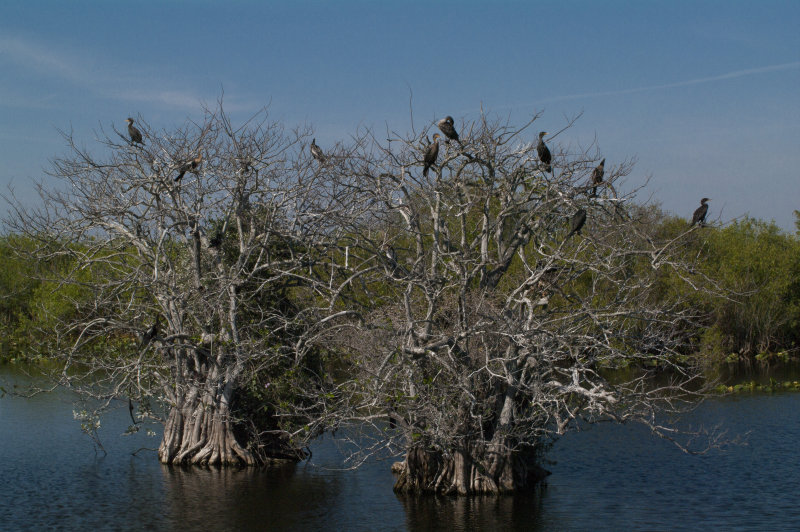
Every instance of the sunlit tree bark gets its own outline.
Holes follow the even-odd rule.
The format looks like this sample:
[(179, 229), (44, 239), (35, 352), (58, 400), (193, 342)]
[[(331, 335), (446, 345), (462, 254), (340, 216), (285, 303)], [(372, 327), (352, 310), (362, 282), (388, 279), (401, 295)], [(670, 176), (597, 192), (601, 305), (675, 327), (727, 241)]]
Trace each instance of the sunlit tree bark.
[[(388, 142), (373, 137), (352, 156), (343, 176), (374, 207), (370, 223), (358, 229), (361, 259), (372, 261), (371, 282), (361, 286), (371, 306), (350, 334), (329, 339), (347, 350), (359, 353), (358, 377), (340, 386), (351, 399), (347, 417), (374, 426), (360, 435), (365, 454), (387, 448), (405, 451), (405, 460), (396, 466), (398, 491), (470, 494), (507, 492), (529, 487), (542, 478), (541, 457), (551, 441), (585, 421), (642, 421), (658, 434), (670, 438), (673, 429), (662, 422), (661, 414), (675, 411), (702, 395), (696, 372), (682, 362), (695, 312), (680, 300), (660, 296), (660, 280), (665, 274), (691, 281), (691, 267), (678, 260), (675, 250), (681, 239), (662, 243), (651, 238), (632, 205), (633, 193), (619, 194), (620, 180), (632, 170), (630, 161), (608, 162), (602, 185), (592, 195), (591, 173), (603, 156), (593, 147), (588, 150), (558, 149), (562, 131), (549, 135), (553, 172), (544, 172), (537, 158), (534, 126), (539, 116), (521, 127), (486, 118), (459, 126), (461, 143), (443, 143), (435, 166), (423, 176), (423, 158), (429, 144), (424, 132), (404, 138), (390, 132)], [(572, 220), (582, 210), (586, 215), (585, 225), (576, 232)], [(656, 371), (665, 378), (657, 386), (651, 378)], [(630, 373), (612, 372), (624, 368), (639, 369)], [(364, 449), (363, 438), (376, 438)]]
[[(63, 361), (61, 381), (107, 403), (130, 397), (134, 424), (147, 415), (163, 420), (164, 432), (158, 455), (162, 462), (172, 464), (253, 464), (274, 456), (300, 458), (299, 446), (314, 434), (296, 428), (314, 411), (313, 404), (293, 410), (294, 386), (320, 390), (302, 379), (324, 383), (323, 375), (304, 366), (314, 338), (343, 311), (334, 303), (339, 289), (333, 278), (339, 266), (328, 261), (336, 253), (341, 216), (353, 216), (342, 193), (327, 177), (329, 171), (312, 158), (306, 146), (309, 131), (286, 131), (261, 113), (237, 128), (220, 106), (206, 110), (202, 120), (174, 130), (155, 131), (143, 119), (136, 122), (144, 135), (144, 146), (129, 142), (126, 134), (100, 132), (93, 148), (87, 149), (71, 134), (65, 134), (69, 153), (53, 162), (49, 187), (40, 187), (42, 205), (34, 209), (18, 208), (9, 228), (41, 243), (33, 260), (62, 260), (71, 267), (57, 280), (57, 292), (74, 311), (61, 317), (46, 334), (56, 335), (47, 352)], [(245, 386), (270, 402), (274, 420), (265, 428), (238, 418), (232, 410)], [(159, 405), (166, 406), (166, 416), (159, 415)]]

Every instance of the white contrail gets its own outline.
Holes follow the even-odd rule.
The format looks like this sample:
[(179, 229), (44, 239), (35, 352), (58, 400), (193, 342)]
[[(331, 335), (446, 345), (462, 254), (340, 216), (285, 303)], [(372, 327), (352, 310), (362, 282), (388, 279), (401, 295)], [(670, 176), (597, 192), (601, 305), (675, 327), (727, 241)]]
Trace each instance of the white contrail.
[(620, 90), (573, 94), (547, 98), (536, 103), (560, 101), (584, 98), (606, 96), (621, 95), (654, 90), (660, 90), (701, 84), (764, 73), (778, 71), (800, 68), (800, 61), (734, 71), (719, 75), (693, 79), (671, 83), (647, 86)]

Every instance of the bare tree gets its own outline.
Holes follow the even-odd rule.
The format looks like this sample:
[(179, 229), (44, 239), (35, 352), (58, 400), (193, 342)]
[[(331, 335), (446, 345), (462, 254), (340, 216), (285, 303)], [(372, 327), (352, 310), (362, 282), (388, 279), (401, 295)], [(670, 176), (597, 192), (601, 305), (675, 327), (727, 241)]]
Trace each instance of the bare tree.
[[(542, 170), (529, 130), (538, 116), (521, 127), (486, 118), (459, 126), (462, 144), (442, 144), (434, 172), (423, 172), (425, 154), (430, 148), (424, 134), (403, 138), (391, 132), (389, 143), (364, 136), (339, 176), (373, 211), (367, 222), (348, 231), (358, 244), (352, 254), (370, 268), (359, 287), (364, 319), (346, 335), (328, 336), (328, 344), (359, 355), (351, 378), (337, 387), (345, 400), (336, 413), (342, 421), (357, 421), (368, 428), (355, 438), (366, 454), (387, 448), (403, 450), (406, 459), (397, 466), (396, 490), (463, 494), (507, 492), (530, 486), (542, 478), (541, 455), (555, 438), (585, 422), (639, 420), (661, 436), (673, 438), (673, 427), (662, 423), (661, 414), (675, 412), (703, 394), (695, 370), (677, 362), (685, 352), (696, 314), (683, 300), (662, 296), (663, 278), (672, 275), (691, 283), (692, 271), (676, 257), (679, 240), (656, 242), (638, 216), (633, 193), (619, 196), (615, 185), (632, 170), (630, 161), (607, 165), (601, 189), (590, 178), (602, 155), (557, 150), (558, 134), (551, 136), (553, 173)], [(610, 376), (613, 369), (638, 367), (635, 377)], [(656, 370), (665, 378), (656, 384), (651, 378)]]
[[(320, 364), (305, 364), (314, 346), (313, 338), (348, 312), (337, 304), (340, 265), (332, 263), (344, 224), (336, 220), (357, 215), (347, 203), (347, 197), (313, 159), (306, 146), (310, 131), (285, 131), (281, 125), (269, 121), (264, 111), (235, 128), (219, 103), (217, 108), (205, 110), (204, 120), (173, 130), (153, 131), (144, 120), (137, 120), (146, 142), (133, 145), (122, 132), (100, 133), (94, 152), (81, 147), (71, 134), (64, 134), (70, 152), (53, 162), (51, 176), (59, 182), (55, 187), (40, 187), (41, 207), (30, 211), (19, 207), (8, 227), (39, 242), (34, 260), (63, 260), (70, 268), (57, 280), (61, 296), (76, 310), (57, 321), (49, 353), (62, 359), (61, 382), (79, 389), (107, 405), (117, 398), (130, 399), (134, 425), (145, 415), (165, 422), (159, 460), (172, 464), (254, 464), (272, 457), (301, 458), (300, 446), (315, 434), (303, 429), (305, 416), (314, 412), (313, 393), (304, 393), (310, 404), (295, 405), (295, 386), (318, 392), (326, 385)], [(238, 418), (232, 411), (246, 388), (254, 393), (259, 411), (270, 408), (267, 426)], [(166, 405), (166, 416), (159, 416), (158, 405)]]

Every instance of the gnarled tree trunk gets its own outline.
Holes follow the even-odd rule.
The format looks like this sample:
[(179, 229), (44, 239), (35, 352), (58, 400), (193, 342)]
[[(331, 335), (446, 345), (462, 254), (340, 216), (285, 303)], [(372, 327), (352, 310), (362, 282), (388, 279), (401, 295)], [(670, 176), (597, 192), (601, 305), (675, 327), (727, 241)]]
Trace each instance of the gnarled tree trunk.
[(209, 394), (201, 398), (197, 396), (186, 398), (181, 405), (172, 406), (167, 420), (165, 424), (162, 442), (159, 448), (159, 458), (162, 463), (171, 464), (232, 465), (237, 464), (254, 465), (256, 461), (252, 454), (239, 443), (234, 435), (233, 424), (230, 414), (230, 391), (214, 397)]
[(536, 464), (535, 453), (517, 450), (512, 450), (505, 446), (494, 443), (475, 443), (448, 453), (426, 450), (420, 447), (414, 447), (408, 451), (405, 461), (395, 465), (393, 469), (398, 475), (394, 488), (395, 492), (416, 493), (432, 493), (452, 495), (463, 495), (507, 493), (531, 488), (550, 474)]

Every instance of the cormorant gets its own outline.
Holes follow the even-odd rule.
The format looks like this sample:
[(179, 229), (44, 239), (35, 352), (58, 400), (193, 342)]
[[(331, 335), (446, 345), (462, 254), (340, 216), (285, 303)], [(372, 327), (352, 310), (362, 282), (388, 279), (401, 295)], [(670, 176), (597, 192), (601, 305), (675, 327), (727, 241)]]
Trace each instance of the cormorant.
[(428, 147), (424, 157), (424, 163), (423, 176), (427, 176), (430, 167), (435, 164), (438, 156), (439, 149), (439, 145), (438, 140), (441, 136), (438, 134), (433, 134), (433, 141)]
[(594, 186), (592, 192), (592, 197), (596, 197), (597, 193), (597, 185), (603, 182), (605, 157), (597, 167), (593, 170), (591, 178), (592, 183)]
[(690, 227), (693, 226), (699, 222), (701, 227), (705, 226), (705, 221), (708, 210), (707, 202), (711, 200), (708, 198), (701, 198), (701, 206), (696, 209), (693, 214), (692, 222)]
[(223, 241), (224, 236), (223, 232), (221, 228), (217, 228), (214, 232), (209, 239), (209, 244), (208, 244), (210, 248), (216, 248), (220, 247)]
[(544, 142), (543, 138), (548, 132), (539, 132), (539, 141), (537, 147), (537, 151), (540, 161), (546, 166), (545, 171), (552, 174), (552, 165), (551, 167), (552, 156), (550, 151)]
[(459, 136), (454, 127), (454, 119), (450, 116), (448, 116), (440, 121), (436, 124), (446, 137), (447, 141), (451, 140), (455, 140), (461, 144)]
[(128, 123), (128, 132), (132, 143), (134, 144), (138, 143), (139, 144), (144, 145), (142, 135), (140, 131), (133, 125), (134, 121), (133, 119), (129, 117), (124, 121)]
[(160, 320), (160, 314), (156, 316), (154, 324), (144, 333), (140, 347), (141, 350), (146, 347), (155, 337), (158, 333), (159, 326)]
[(322, 150), (315, 142), (315, 138), (312, 138), (312, 142), (310, 146), (310, 150), (313, 157), (321, 163), (323, 164), (326, 162), (326, 158)]
[(580, 234), (582, 228), (586, 222), (587, 214), (584, 209), (580, 209), (571, 217), (571, 229), (566, 238), (568, 239), (570, 237), (575, 233)]
[(195, 172), (199, 166), (202, 160), (202, 154), (197, 154), (199, 155), (195, 158), (182, 164), (178, 169), (179, 173), (174, 179), (175, 182), (179, 182), (184, 176), (187, 171)]

